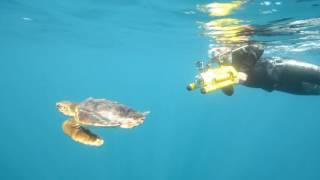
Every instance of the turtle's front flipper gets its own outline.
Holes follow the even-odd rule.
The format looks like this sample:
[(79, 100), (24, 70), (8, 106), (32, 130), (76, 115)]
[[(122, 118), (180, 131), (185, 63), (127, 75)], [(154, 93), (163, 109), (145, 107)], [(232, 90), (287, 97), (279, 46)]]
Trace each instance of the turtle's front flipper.
[(63, 123), (62, 128), (65, 134), (66, 134), (76, 141), (83, 144), (95, 146), (100, 146), (105, 142), (100, 137), (94, 134), (87, 129), (83, 127), (80, 126), (75, 120), (71, 119), (69, 120), (67, 120)]

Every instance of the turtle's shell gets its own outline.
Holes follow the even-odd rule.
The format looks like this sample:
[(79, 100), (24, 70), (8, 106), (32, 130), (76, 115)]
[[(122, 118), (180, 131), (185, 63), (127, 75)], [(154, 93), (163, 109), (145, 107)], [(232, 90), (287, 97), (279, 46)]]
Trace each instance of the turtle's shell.
[(112, 101), (104, 99), (99, 99), (89, 98), (84, 101), (78, 105), (77, 111), (75, 119), (79, 123), (83, 125), (99, 126), (106, 127), (116, 127), (118, 126), (124, 128), (131, 128), (140, 124), (144, 121), (145, 117), (149, 112), (142, 113), (134, 110), (122, 104)]

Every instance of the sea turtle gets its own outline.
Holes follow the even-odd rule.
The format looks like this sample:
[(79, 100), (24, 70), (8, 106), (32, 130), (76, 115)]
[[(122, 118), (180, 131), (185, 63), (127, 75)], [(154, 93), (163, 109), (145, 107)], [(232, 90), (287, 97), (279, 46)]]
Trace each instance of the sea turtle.
[(100, 146), (105, 142), (100, 137), (94, 134), (83, 126), (109, 127), (132, 128), (139, 125), (143, 123), (145, 118), (149, 112), (138, 112), (124, 105), (117, 102), (112, 101), (105, 99), (99, 99), (89, 98), (84, 101), (80, 103), (78, 103), (67, 101), (63, 101), (56, 103), (57, 109), (65, 115), (72, 117), (67, 120), (62, 124), (62, 128), (65, 134), (66, 134), (76, 141), (88, 145), (96, 146)]

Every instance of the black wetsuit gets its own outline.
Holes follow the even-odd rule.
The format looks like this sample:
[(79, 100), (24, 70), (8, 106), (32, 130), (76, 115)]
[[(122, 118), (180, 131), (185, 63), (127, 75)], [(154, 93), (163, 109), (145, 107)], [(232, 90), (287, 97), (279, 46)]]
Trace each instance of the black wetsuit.
[(243, 85), (251, 87), (260, 88), (272, 92), (270, 91), (276, 90), (299, 95), (320, 95), (320, 67), (316, 65), (311, 64), (295, 60), (276, 58), (270, 58), (262, 59), (260, 58), (263, 52), (262, 48), (258, 46), (253, 46), (249, 45), (236, 51), (232, 54), (232, 63), (238, 71), (248, 74), (247, 81), (243, 82)]

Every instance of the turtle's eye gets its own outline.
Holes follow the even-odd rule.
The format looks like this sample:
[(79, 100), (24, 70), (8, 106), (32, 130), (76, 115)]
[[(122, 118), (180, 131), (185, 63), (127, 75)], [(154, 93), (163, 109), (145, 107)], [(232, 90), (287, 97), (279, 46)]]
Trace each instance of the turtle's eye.
[(61, 111), (65, 111), (67, 109), (65, 107), (60, 104), (58, 104), (56, 105), (57, 109), (59, 109)]

